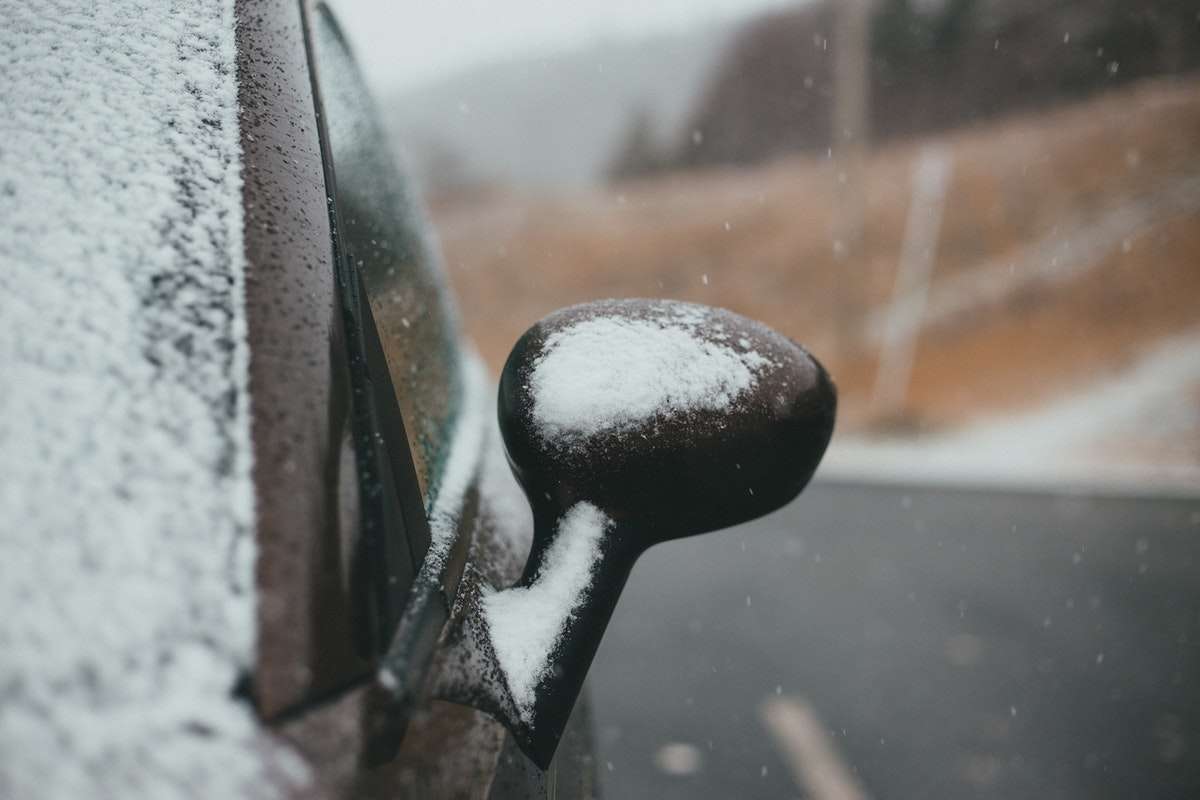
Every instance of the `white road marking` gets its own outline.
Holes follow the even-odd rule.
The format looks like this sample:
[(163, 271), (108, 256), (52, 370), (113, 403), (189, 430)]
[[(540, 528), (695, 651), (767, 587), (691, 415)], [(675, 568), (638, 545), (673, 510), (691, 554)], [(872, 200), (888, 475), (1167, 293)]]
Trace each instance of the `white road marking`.
[(772, 735), (779, 750), (799, 787), (815, 800), (866, 800), (867, 794), (857, 782), (848, 767), (838, 754), (812, 707), (802, 698), (787, 696), (773, 696), (764, 701), (760, 709), (763, 724)]

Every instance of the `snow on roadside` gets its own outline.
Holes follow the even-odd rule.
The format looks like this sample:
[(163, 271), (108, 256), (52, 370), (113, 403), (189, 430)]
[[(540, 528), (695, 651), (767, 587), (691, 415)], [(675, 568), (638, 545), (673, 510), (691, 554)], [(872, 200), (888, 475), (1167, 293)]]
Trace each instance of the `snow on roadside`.
[(1200, 412), (1194, 406), (1194, 388), (1200, 384), (1200, 330), (1193, 330), (1158, 343), (1127, 371), (1038, 410), (982, 422), (955, 432), (918, 439), (881, 439), (835, 436), (817, 477), (827, 479), (934, 482), (1025, 487), (1050, 487), (1200, 495), (1200, 463), (1180, 464), (1162, 460), (1155, 464), (1129, 455), (1111, 443), (1125, 436), (1146, 440), (1170, 437), (1173, 431), (1158, 428), (1190, 412), (1191, 424), (1200, 424)]

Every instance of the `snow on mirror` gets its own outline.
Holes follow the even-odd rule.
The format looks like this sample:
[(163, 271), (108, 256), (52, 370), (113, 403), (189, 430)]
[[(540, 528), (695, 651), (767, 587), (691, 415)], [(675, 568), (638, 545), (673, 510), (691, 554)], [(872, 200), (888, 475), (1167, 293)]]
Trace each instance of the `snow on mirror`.
[(499, 404), (500, 424), (510, 463), (532, 504), (539, 524), (549, 525), (578, 502), (592, 502), (620, 526), (636, 528), (623, 536), (643, 548), (657, 541), (728, 527), (771, 511), (795, 497), (813, 474), (832, 433), (836, 400), (833, 385), (819, 363), (799, 345), (759, 323), (721, 309), (673, 301), (625, 300), (596, 302), (563, 309), (538, 323), (517, 342), (501, 375)]
[(517, 342), (502, 373), (499, 394), (499, 420), (509, 462), (533, 509), (534, 538), (522, 579), (508, 589), (480, 586), (471, 611), (458, 621), (472, 667), (443, 686), (442, 695), (485, 708), (508, 724), (521, 748), (541, 767), (548, 766), (622, 588), (638, 555), (657, 542), (729, 527), (773, 511), (794, 498), (810, 480), (832, 435), (836, 405), (835, 389), (823, 367), (802, 347), (759, 323), (720, 309), (673, 301), (610, 300), (565, 308), (536, 324)]

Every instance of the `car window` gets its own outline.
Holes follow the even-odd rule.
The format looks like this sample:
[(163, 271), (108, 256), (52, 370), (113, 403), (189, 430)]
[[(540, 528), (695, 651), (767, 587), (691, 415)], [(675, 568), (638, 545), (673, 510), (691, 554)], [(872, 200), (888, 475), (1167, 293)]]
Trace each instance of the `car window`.
[(321, 5), (313, 16), (316, 63), (336, 181), (336, 200), (340, 222), (340, 245), (358, 270), (372, 312), (404, 423), (421, 493), (428, 509), (436, 495), (447, 451), (448, 436), (460, 408), (458, 320), (439, 266), (439, 253), (428, 234), (424, 214), (410, 183), (390, 150), (370, 96), (332, 15)]

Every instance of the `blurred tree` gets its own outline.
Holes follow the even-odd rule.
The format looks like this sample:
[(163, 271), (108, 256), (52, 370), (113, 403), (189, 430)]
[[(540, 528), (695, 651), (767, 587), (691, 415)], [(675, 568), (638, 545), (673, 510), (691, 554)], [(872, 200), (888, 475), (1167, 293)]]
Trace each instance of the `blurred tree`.
[(973, 21), (973, 15), (977, 5), (977, 0), (948, 0), (931, 25), (931, 44), (935, 49), (944, 50), (959, 46), (971, 29)]
[(928, 27), (912, 6), (911, 0), (880, 0), (872, 21), (872, 52), (875, 57), (896, 65), (927, 49), (928, 41)]
[[(1060, 103), (1130, 80), (1200, 68), (1200, 27), (1195, 4), (1184, 0), (875, 0), (871, 31), (870, 122), (874, 142), (936, 131), (1004, 113)], [(830, 134), (833, 107), (831, 46), (834, 0), (827, 0), (765, 15), (746, 25), (736, 38), (678, 136), (671, 157), (658, 159), (656, 168), (686, 168), (715, 164), (742, 164), (766, 160), (792, 151), (823, 151), (832, 145)]]
[(650, 114), (646, 108), (640, 107), (633, 112), (624, 138), (606, 172), (610, 179), (616, 180), (634, 177), (654, 172), (663, 168), (668, 158), (656, 140), (654, 128)]
[(412, 155), (416, 163), (417, 175), (425, 191), (434, 196), (448, 195), (476, 188), (482, 181), (479, 175), (471, 168), (458, 150), (444, 140), (428, 137), (420, 141), (419, 145), (414, 148)]
[(744, 163), (758, 161), (791, 151), (828, 147), (832, 112), (832, 53), (829, 45), (833, 29), (833, 15), (831, 5), (822, 2), (793, 10), (770, 13), (752, 22), (736, 37), (680, 134), (670, 166), (687, 167), (719, 163)]

